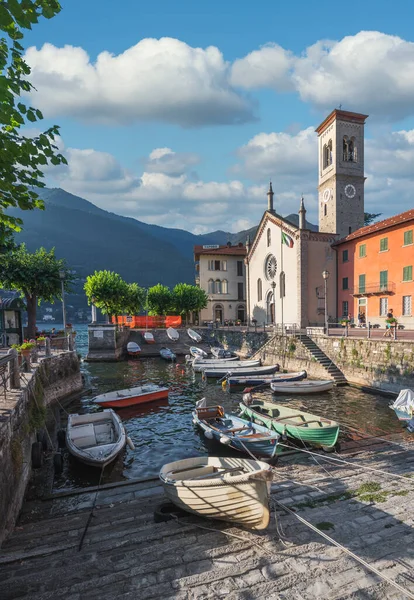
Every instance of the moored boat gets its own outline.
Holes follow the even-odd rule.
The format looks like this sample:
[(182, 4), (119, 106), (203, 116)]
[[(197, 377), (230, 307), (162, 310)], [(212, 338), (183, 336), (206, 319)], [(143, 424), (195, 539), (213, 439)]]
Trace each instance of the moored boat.
[(215, 440), (236, 450), (246, 453), (251, 456), (273, 458), (276, 454), (279, 435), (260, 425), (254, 424), (235, 415), (226, 414), (222, 406), (216, 406), (206, 407), (204, 398), (196, 404), (196, 408), (193, 413), (193, 423), (203, 431), (206, 438), (211, 440)]
[(207, 356), (195, 356), (193, 360), (193, 364), (206, 364), (207, 366), (213, 364), (213, 363), (221, 365), (225, 365), (228, 363), (230, 364), (234, 362), (238, 362), (239, 361), (239, 357), (237, 356), (226, 358), (219, 359), (215, 357), (209, 358)]
[(394, 403), (389, 406), (394, 410), (399, 420), (404, 421), (409, 421), (413, 418), (414, 414), (414, 392), (410, 389), (401, 390), (397, 398)]
[(130, 356), (139, 356), (141, 353), (141, 349), (139, 345), (135, 342), (128, 342), (127, 347), (127, 354)]
[(188, 336), (194, 341), (197, 343), (201, 342), (202, 340), (202, 338), (200, 334), (189, 328), (188, 327), (187, 332)]
[(242, 376), (270, 374), (274, 373), (279, 370), (279, 365), (242, 367), (236, 368), (232, 367), (210, 368), (205, 367), (202, 371), (203, 377), (212, 378), (220, 378), (235, 374)]
[(179, 339), (179, 332), (175, 329), (171, 327), (170, 327), (166, 329), (166, 331), (167, 335), (171, 341), (178, 341)]
[(160, 356), (165, 360), (173, 361), (176, 360), (176, 354), (172, 352), (169, 348), (163, 347), (162, 347), (159, 352), (160, 352)]
[(217, 347), (213, 346), (212, 348), (211, 346), (211, 354), (215, 357), (221, 359), (230, 358), (234, 356), (234, 354), (229, 350), (225, 350), (225, 349), (221, 347)]
[(278, 382), (272, 382), (270, 386), (273, 392), (277, 393), (292, 394), (306, 394), (326, 392), (332, 389), (334, 384), (333, 380), (308, 380), (304, 381)]
[(240, 417), (249, 419), (281, 434), (307, 444), (325, 449), (332, 449), (337, 442), (339, 433), (339, 424), (332, 420), (327, 419), (286, 406), (256, 399), (249, 393), (243, 395), (243, 401), (240, 405)]
[(254, 386), (263, 385), (263, 386), (268, 385), (273, 382), (301, 381), (307, 377), (307, 373), (304, 369), (303, 371), (290, 373), (276, 373), (269, 375), (238, 376), (236, 372), (226, 378), (226, 383), (231, 386), (242, 385)]
[(192, 364), (193, 368), (195, 372), (201, 372), (206, 369), (211, 370), (218, 369), (222, 369), (226, 371), (224, 372), (230, 371), (234, 372), (242, 369), (256, 367), (260, 366), (262, 360), (258, 359), (257, 360), (247, 361), (235, 361), (223, 360), (225, 361), (217, 360), (216, 361), (210, 360), (194, 360)]
[(200, 516), (237, 523), (250, 529), (257, 530), (265, 529), (268, 525), (270, 519), (269, 500), (269, 491), (272, 475), (271, 466), (260, 461), (229, 457), (194, 457), (166, 464), (162, 467), (159, 476), (167, 498), (177, 506), (187, 511)]
[(146, 331), (143, 333), (143, 337), (146, 343), (150, 344), (154, 344), (155, 342), (154, 335), (150, 332)]
[(207, 358), (208, 355), (207, 352), (206, 352), (200, 348), (193, 346), (191, 346), (190, 349), (190, 354), (195, 358)]
[(109, 409), (102, 412), (87, 414), (69, 414), (66, 435), (66, 444), (70, 453), (78, 459), (88, 465), (103, 468), (115, 459), (123, 449), (126, 443), (126, 436), (125, 429), (119, 417), (113, 410)]
[(169, 388), (160, 386), (155, 384), (144, 384), (145, 385), (110, 392), (102, 394), (94, 398), (92, 401), (104, 407), (119, 408), (141, 404), (163, 399), (168, 397)]

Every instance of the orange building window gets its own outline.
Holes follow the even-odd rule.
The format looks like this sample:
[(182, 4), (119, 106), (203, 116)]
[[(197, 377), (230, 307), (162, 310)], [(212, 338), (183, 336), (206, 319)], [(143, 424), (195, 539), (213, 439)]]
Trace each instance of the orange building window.
[(407, 266), (403, 268), (403, 280), (404, 282), (408, 282), (412, 281), (412, 266)]
[(411, 245), (413, 244), (413, 230), (409, 230), (404, 232), (404, 246)]
[(380, 239), (380, 252), (388, 251), (388, 237)]
[(361, 244), (359, 247), (359, 258), (366, 257), (366, 244)]

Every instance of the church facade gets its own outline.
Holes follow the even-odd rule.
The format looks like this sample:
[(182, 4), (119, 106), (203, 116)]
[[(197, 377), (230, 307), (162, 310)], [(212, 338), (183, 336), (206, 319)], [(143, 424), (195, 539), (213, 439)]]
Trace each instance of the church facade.
[(326, 317), (336, 321), (337, 303), (337, 272), (336, 253), (332, 246), (337, 240), (348, 235), (364, 225), (364, 126), (366, 115), (334, 109), (315, 131), (318, 135), (318, 189), (319, 231), (315, 232), (307, 228), (306, 211), (303, 197), (300, 202), (298, 227), (278, 215), (274, 208), (274, 195), (271, 183), (268, 192), (268, 204), (253, 241), (247, 244), (246, 268), (247, 310), (250, 320), (254, 319), (261, 325), (265, 323), (300, 327), (324, 325)]

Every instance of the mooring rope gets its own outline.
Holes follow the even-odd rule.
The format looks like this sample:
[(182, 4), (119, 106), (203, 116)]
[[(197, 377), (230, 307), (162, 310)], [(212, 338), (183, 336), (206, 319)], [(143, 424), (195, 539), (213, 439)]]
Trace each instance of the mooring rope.
[[(364, 432), (354, 427), (347, 425), (342, 425), (345, 429), (349, 429), (356, 432), (362, 437), (369, 439), (377, 439), (385, 442), (391, 445), (394, 445), (400, 447), (404, 450), (410, 450), (414, 449), (414, 445), (409, 441), (402, 443), (391, 440)], [(385, 431), (380, 429), (379, 431), (386, 433)], [(347, 433), (343, 429), (342, 430), (343, 433)]]
[(336, 541), (289, 508), (277, 500), (273, 499), (275, 503), (288, 513), (296, 517), (301, 522), (319, 535), (324, 538), (330, 543), (337, 547), (349, 555), (355, 560), (364, 566), (368, 570), (372, 572), (397, 589), (410, 599), (414, 600), (414, 595), (410, 591), (406, 589), (371, 565), (347, 548)]

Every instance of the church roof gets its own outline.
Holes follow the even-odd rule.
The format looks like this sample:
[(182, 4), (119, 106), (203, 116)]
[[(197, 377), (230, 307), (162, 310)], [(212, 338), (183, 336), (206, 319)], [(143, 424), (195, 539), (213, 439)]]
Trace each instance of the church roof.
[(355, 239), (363, 237), (389, 228), (398, 225), (414, 220), (414, 209), (404, 212), (384, 220), (372, 224), (361, 228), (334, 243), (333, 245), (339, 245)]
[(247, 252), (246, 248), (241, 242), (236, 245), (227, 245), (223, 246), (217, 245), (210, 245), (206, 246), (198, 245), (194, 246), (194, 255), (224, 255), (245, 256)]
[(334, 109), (315, 130), (319, 136), (335, 119), (339, 120), (353, 122), (361, 123), (363, 124), (368, 117), (368, 115), (346, 111), (338, 109)]

